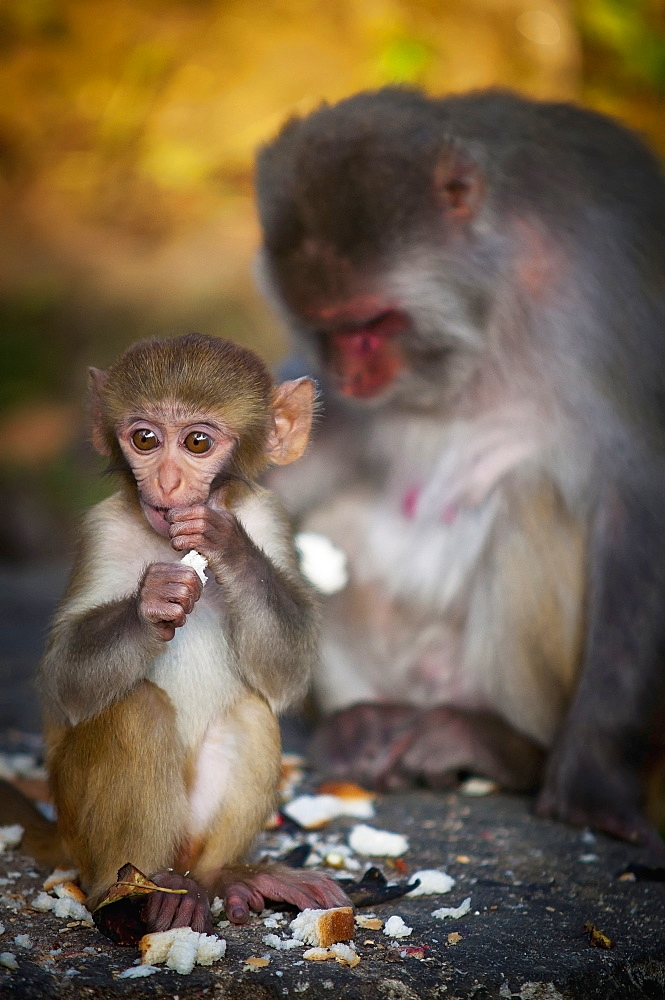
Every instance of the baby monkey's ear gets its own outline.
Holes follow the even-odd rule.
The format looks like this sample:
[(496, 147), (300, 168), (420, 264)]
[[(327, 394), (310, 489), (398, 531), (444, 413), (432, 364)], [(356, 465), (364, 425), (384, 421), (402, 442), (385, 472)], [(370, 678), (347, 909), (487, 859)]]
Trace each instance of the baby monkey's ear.
[(316, 386), (312, 379), (305, 377), (299, 379), (285, 382), (274, 388), (271, 403), (272, 418), (266, 445), (266, 454), (269, 461), (277, 465), (287, 465), (301, 457), (307, 446), (312, 425), (316, 392)]

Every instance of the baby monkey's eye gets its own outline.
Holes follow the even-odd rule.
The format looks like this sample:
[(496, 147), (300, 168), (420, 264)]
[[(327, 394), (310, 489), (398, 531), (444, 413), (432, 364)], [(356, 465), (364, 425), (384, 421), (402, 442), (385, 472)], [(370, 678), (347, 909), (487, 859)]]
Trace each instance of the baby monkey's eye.
[(202, 454), (210, 450), (213, 444), (212, 440), (206, 433), (199, 431), (193, 431), (186, 437), (184, 442), (185, 446), (191, 453), (198, 454)]
[(156, 434), (151, 429), (143, 428), (135, 431), (132, 435), (131, 439), (135, 447), (142, 451), (149, 451), (155, 449), (160, 444)]

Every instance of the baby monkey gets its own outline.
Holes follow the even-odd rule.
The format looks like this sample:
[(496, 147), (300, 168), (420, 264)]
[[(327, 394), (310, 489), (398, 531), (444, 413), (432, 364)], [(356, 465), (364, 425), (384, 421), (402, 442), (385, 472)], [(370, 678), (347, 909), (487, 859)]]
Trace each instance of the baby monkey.
[[(181, 338), (135, 344), (106, 371), (90, 369), (93, 443), (123, 478), (122, 490), (94, 507), (85, 518), (71, 579), (54, 621), (40, 673), (50, 783), (57, 810), (57, 830), (66, 853), (78, 867), (91, 910), (101, 901), (122, 865), (129, 861), (163, 887), (187, 890), (184, 894), (153, 893), (143, 906), (142, 918), (151, 932), (187, 925), (198, 931), (211, 930), (209, 897), (222, 896), (229, 920), (242, 924), (268, 900), (287, 902), (302, 908), (349, 904), (338, 884), (323, 874), (275, 865), (242, 865), (241, 860), (273, 808), (280, 771), (280, 737), (276, 714), (305, 693), (316, 648), (315, 607), (300, 576), (287, 523), (274, 496), (255, 482), (268, 463), (286, 465), (302, 456), (310, 431), (315, 388), (306, 377), (274, 387), (266, 367), (254, 353), (224, 340), (193, 334)], [(205, 589), (196, 571), (179, 560), (192, 549), (207, 559), (209, 577)]]

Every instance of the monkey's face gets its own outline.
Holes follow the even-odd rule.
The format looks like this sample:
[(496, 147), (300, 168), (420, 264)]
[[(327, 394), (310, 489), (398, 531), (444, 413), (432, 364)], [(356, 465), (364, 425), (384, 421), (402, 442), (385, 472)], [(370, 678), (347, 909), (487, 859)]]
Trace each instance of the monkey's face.
[(169, 524), (165, 517), (171, 508), (210, 502), (216, 479), (231, 460), (236, 442), (235, 438), (216, 415), (186, 412), (183, 408), (162, 405), (146, 413), (132, 415), (117, 429), (119, 445), (135, 479), (140, 505), (149, 524), (156, 532), (165, 537), (169, 537)]
[(264, 290), (326, 376), (332, 388), (347, 400), (378, 409), (387, 406), (420, 411), (445, 410), (466, 391), (484, 340), (479, 333), (485, 321), (486, 302), (482, 283), (466, 288), (469, 270), (462, 272), (457, 261), (450, 261), (447, 249), (436, 242), (387, 254), (381, 269), (359, 265), (357, 271), (328, 250), (315, 259), (315, 244), (311, 240), (306, 250), (310, 269), (303, 267), (303, 253), (295, 252), (291, 258), (272, 258), (265, 247), (259, 262), (259, 274)]
[(366, 403), (422, 409), (447, 408), (451, 397), (463, 393), (478, 337), (488, 306), (488, 277), (495, 269), (496, 249), (484, 245), (476, 222), (486, 188), (479, 170), (464, 150), (448, 143), (431, 104), (417, 94), (392, 91), (385, 95), (366, 95), (331, 108), (324, 107), (305, 120), (290, 122), (272, 144), (262, 150), (257, 163), (258, 204), (264, 239), (259, 264), (260, 284), (343, 396)]

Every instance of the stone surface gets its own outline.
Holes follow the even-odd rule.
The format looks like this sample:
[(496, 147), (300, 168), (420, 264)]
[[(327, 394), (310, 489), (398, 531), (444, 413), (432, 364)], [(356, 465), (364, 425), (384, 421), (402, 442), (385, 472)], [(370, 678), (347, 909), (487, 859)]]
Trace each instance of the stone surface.
[[(608, 839), (533, 818), (524, 798), (501, 795), (471, 800), (457, 794), (435, 795), (423, 792), (381, 799), (373, 825), (407, 834), (411, 847), (403, 859), (408, 873), (419, 868), (444, 867), (458, 882), (445, 896), (396, 900), (371, 909), (384, 921), (397, 913), (414, 932), (394, 945), (379, 931), (356, 930), (355, 944), (362, 960), (353, 970), (333, 962), (303, 962), (301, 950), (276, 951), (263, 945), (262, 937), (271, 931), (256, 917), (245, 928), (226, 928), (219, 932), (228, 940), (227, 957), (210, 969), (197, 968), (186, 978), (164, 969), (146, 979), (116, 980), (117, 973), (133, 964), (138, 952), (109, 944), (93, 927), (70, 927), (50, 914), (34, 913), (22, 904), (42, 886), (29, 861), (16, 853), (2, 856), (1, 873), (21, 871), (21, 878), (2, 888), (0, 951), (14, 951), (20, 968), (15, 973), (0, 968), (0, 997), (52, 998), (165, 997), (271, 997), (296, 996), (410, 1000), (417, 997), (486, 998), (630, 1000), (637, 997), (665, 997), (665, 883), (624, 880), (617, 877), (632, 862), (655, 862), (646, 852)], [(430, 913), (439, 906), (457, 906), (470, 895), (471, 911), (459, 920), (435, 920)], [(615, 942), (611, 951), (591, 947), (582, 928), (589, 921)], [(353, 822), (337, 820), (322, 832), (326, 838), (347, 833)], [(35, 944), (29, 952), (12, 944), (15, 935), (28, 933)], [(251, 972), (244, 963), (248, 957), (269, 957), (269, 965)], [(278, 846), (281, 835), (265, 833), (261, 847)], [(404, 876), (385, 862), (377, 862), (389, 878)], [(13, 894), (20, 907), (14, 914), (7, 905)], [(48, 952), (59, 947), (63, 952), (49, 959)]]

